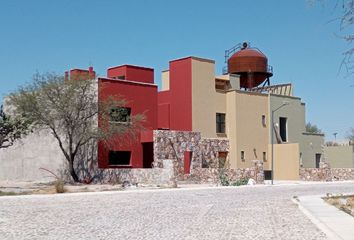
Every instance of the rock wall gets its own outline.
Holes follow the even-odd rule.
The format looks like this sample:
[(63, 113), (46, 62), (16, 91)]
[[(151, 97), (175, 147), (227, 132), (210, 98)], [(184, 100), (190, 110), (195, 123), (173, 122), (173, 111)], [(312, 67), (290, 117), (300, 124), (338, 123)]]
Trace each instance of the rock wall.
[[(218, 159), (219, 152), (229, 152), (229, 139), (201, 138), (201, 134), (197, 132), (177, 131), (154, 130), (154, 165), (161, 168), (163, 159), (174, 159), (174, 167), (177, 181), (189, 181), (197, 183), (217, 183), (221, 173), (225, 173), (232, 182), (240, 179), (251, 178), (260, 183), (264, 183), (263, 164), (261, 161), (254, 161), (254, 167), (242, 169), (229, 169), (227, 165), (228, 159), (228, 154), (226, 158), (226, 166), (221, 169)], [(190, 168), (190, 174), (184, 174), (184, 151), (188, 151), (192, 152), (192, 156)]]
[(82, 170), (80, 173), (80, 179), (86, 180), (88, 182), (92, 181), (95, 183), (103, 183), (118, 184), (125, 183), (133, 185), (144, 184), (154, 185), (171, 186), (176, 186), (175, 177), (173, 165), (173, 160), (163, 160), (163, 168), (149, 168), (145, 169), (141, 168), (137, 169), (104, 169), (94, 168), (93, 170), (84, 172)]
[(330, 164), (323, 162), (321, 163), (320, 164), (320, 168), (300, 168), (300, 179), (306, 181), (323, 181), (350, 180), (354, 180), (354, 168), (330, 168)]

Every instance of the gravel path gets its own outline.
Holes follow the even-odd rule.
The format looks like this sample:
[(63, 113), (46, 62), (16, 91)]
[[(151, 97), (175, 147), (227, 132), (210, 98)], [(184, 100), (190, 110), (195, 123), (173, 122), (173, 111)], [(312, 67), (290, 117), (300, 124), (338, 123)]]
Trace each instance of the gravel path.
[(284, 186), (255, 186), (225, 188), (161, 190), (118, 192), (111, 192), (41, 196), (0, 197), (0, 239), (86, 239), (222, 239), (326, 239), (325, 235), (321, 232), (298, 210), (297, 206), (290, 199), (294, 196), (347, 192), (353, 192), (354, 183), (325, 183), (323, 184), (311, 184)]

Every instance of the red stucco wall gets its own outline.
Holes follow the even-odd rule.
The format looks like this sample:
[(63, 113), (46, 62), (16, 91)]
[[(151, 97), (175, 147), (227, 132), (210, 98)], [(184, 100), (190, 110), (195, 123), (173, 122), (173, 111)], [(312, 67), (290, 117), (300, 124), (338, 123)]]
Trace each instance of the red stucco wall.
[[(170, 69), (169, 67), (170, 75), (170, 90), (161, 92), (158, 93), (159, 115), (159, 129), (166, 129), (167, 119), (169, 119), (169, 125), (171, 130), (192, 131), (192, 57), (187, 58), (179, 59), (170, 62)], [(169, 115), (166, 116), (167, 109), (167, 105), (169, 105)]]
[[(117, 99), (120, 98), (124, 98), (127, 102), (126, 107), (131, 107), (131, 115), (141, 114), (144, 113), (146, 121), (143, 124), (145, 130), (150, 130), (157, 129), (157, 86), (150, 84), (146, 84), (136, 83), (124, 80), (118, 80), (99, 78), (98, 80), (99, 102), (108, 98), (106, 97), (112, 96)], [(117, 144), (110, 149), (101, 142), (98, 145), (98, 163), (100, 168), (105, 168), (110, 167), (108, 164), (108, 156), (109, 150), (118, 151), (131, 151), (131, 165), (126, 167), (139, 168), (143, 167), (143, 147), (140, 141), (140, 132), (136, 138), (129, 141), (124, 140), (121, 144)]]

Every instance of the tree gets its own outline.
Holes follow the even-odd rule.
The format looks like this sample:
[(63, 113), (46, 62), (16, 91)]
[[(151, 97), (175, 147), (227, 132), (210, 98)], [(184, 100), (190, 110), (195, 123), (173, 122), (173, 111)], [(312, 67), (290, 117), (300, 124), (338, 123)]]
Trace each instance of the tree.
[[(339, 22), (340, 37), (347, 42), (350, 46), (343, 54), (344, 56), (341, 64), (341, 68), (345, 68), (348, 74), (354, 73), (354, 62), (352, 58), (354, 52), (354, 48), (351, 44), (353, 43), (354, 39), (354, 35), (351, 31), (351, 28), (354, 22), (354, 0), (337, 0), (335, 2), (334, 9), (337, 15), (332, 21)], [(321, 0), (309, 0), (310, 3), (321, 2), (326, 2)]]
[[(68, 163), (68, 169), (71, 176), (75, 182), (80, 182), (74, 166), (75, 161), (84, 161), (77, 158), (79, 150), (91, 141), (103, 141), (108, 144), (121, 140), (120, 137), (133, 136), (141, 127), (140, 123), (144, 120), (144, 115), (136, 115), (131, 117), (129, 124), (122, 124), (118, 123), (110, 124), (110, 114), (112, 110), (118, 106), (124, 106), (127, 101), (113, 97), (98, 103), (97, 83), (88, 75), (82, 75), (75, 79), (67, 80), (63, 76), (50, 73), (45, 74), (36, 74), (33, 79), (33, 83), (26, 86), (20, 87), (18, 91), (10, 94), (10, 103), (18, 114), (25, 115), (39, 129), (49, 129), (51, 133), (57, 141), (60, 148)], [(100, 127), (96, 122), (100, 119)]]
[(12, 146), (15, 140), (20, 139), (24, 134), (25, 136), (28, 132), (30, 127), (30, 123), (26, 118), (22, 117), (13, 117), (7, 116), (3, 110), (3, 106), (1, 104), (0, 111), (0, 149), (2, 148), (6, 148)]
[(306, 125), (306, 132), (311, 133), (313, 133), (322, 134), (322, 130), (317, 127), (317, 125), (313, 124), (312, 125), (309, 121)]
[(347, 138), (349, 139), (351, 145), (352, 143), (354, 146), (354, 128), (350, 128), (350, 129), (347, 134)]

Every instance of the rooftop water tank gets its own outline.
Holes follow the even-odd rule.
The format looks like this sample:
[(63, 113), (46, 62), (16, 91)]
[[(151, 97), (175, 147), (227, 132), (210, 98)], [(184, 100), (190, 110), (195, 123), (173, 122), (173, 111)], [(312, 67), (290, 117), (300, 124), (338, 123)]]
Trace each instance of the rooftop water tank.
[(227, 63), (228, 69), (228, 73), (235, 74), (240, 74), (240, 85), (242, 88), (246, 88), (250, 89), (258, 86), (268, 79), (273, 75), (271, 66), (268, 66), (268, 60), (266, 56), (262, 52), (256, 48), (250, 48), (247, 43), (243, 43), (239, 51), (235, 52), (232, 56), (228, 58)]

